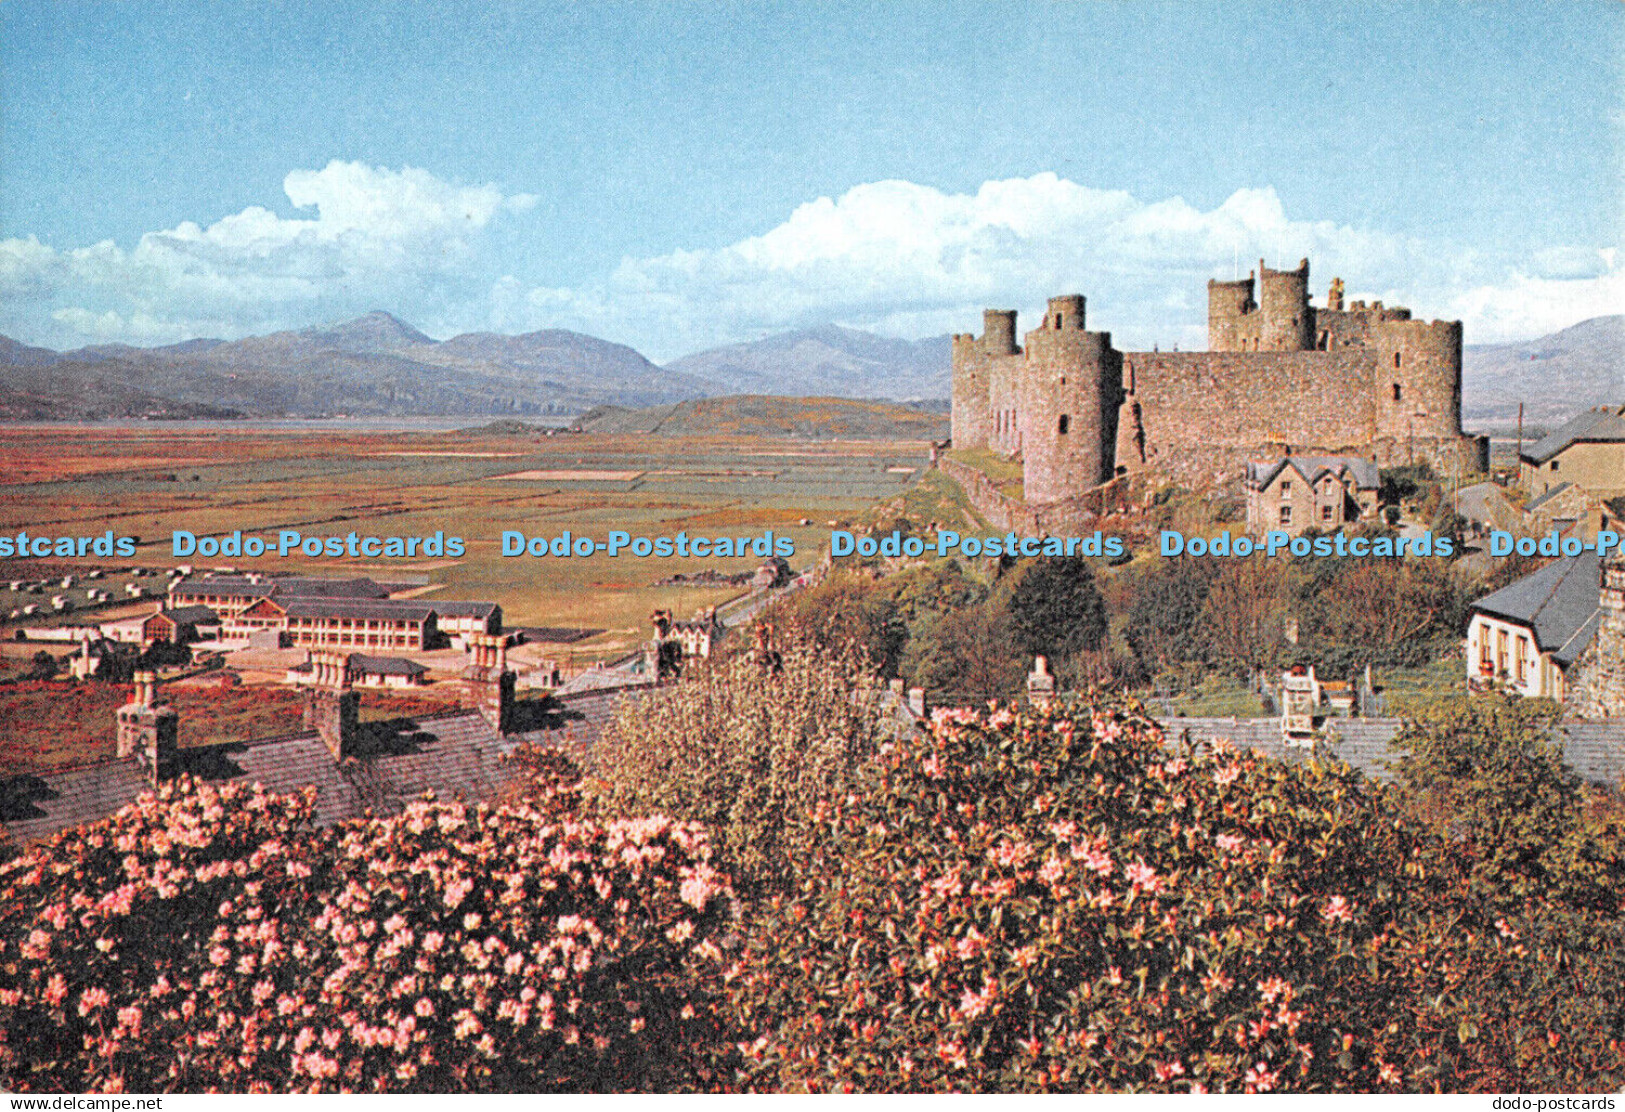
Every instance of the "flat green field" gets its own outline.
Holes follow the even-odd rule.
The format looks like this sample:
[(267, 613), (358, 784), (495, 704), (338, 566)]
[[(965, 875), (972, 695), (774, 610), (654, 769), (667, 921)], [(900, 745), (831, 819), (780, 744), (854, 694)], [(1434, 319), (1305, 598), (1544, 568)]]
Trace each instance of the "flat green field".
[[(647, 615), (660, 606), (684, 615), (735, 596), (739, 589), (657, 587), (653, 584), (678, 572), (751, 570), (761, 561), (754, 557), (710, 558), (501, 556), (503, 530), (552, 539), (564, 532), (606, 541), (612, 529), (638, 536), (750, 537), (769, 529), (796, 542), (792, 567), (811, 567), (826, 544), (831, 523), (858, 521), (875, 502), (900, 496), (927, 464), (926, 442), (816, 442), (742, 438), (653, 438), (640, 436), (272, 431), (195, 423), (156, 424), (138, 429), (24, 426), (0, 428), (0, 535), (97, 536), (107, 530), (141, 539), (135, 557), (0, 561), (0, 580), (84, 567), (197, 565), (380, 578), (425, 577), (428, 598), (488, 599), (502, 604), (507, 624), (603, 629), (609, 632), (584, 646), (607, 654), (645, 634)], [(172, 530), (219, 536), (238, 530), (272, 541), (283, 528), (308, 536), (461, 536), (468, 547), (462, 558), (175, 557), (169, 544)]]

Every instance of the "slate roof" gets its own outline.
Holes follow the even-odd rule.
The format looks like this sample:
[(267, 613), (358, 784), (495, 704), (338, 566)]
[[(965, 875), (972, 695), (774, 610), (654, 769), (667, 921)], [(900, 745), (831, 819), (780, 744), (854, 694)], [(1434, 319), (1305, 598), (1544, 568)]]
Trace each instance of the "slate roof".
[(497, 609), (498, 604), (493, 602), (436, 600), (432, 605), (436, 612), (443, 617), (466, 617), (487, 618)]
[(409, 600), (326, 598), (290, 598), (272, 600), (281, 606), (289, 617), (306, 618), (345, 618), (371, 620), (398, 620), (423, 621), (437, 612), (437, 607), (423, 603)]
[(271, 581), (276, 598), (327, 598), (386, 599), (389, 593), (388, 588), (366, 577), (351, 579), (333, 579), (309, 577), (292, 577)]
[(1286, 466), (1291, 466), (1312, 486), (1326, 471), (1339, 476), (1346, 470), (1353, 476), (1357, 490), (1374, 490), (1380, 487), (1380, 471), (1375, 463), (1362, 457), (1300, 456), (1287, 456), (1276, 460), (1248, 461), (1246, 476), (1248, 483), (1260, 489), (1269, 485)]
[(348, 658), (348, 666), (351, 670), (367, 674), (390, 675), (420, 675), (427, 672), (427, 668), (423, 665), (405, 658), (395, 657), (372, 656), (364, 654), (351, 654)]
[(176, 595), (213, 595), (227, 597), (329, 598), (383, 599), (388, 597), (389, 588), (368, 578), (339, 579), (312, 577), (261, 578), (256, 582), (240, 575), (220, 575), (183, 580), (170, 589)]
[[(513, 768), (502, 759), (522, 742), (563, 749), (587, 761), (620, 693), (594, 693), (546, 702), (521, 702), (517, 708), (519, 732), (501, 737), (478, 712), (463, 710), (363, 724), (363, 756), (341, 768), (316, 734), (302, 734), (181, 750), (180, 771), (208, 781), (257, 782), (270, 791), (291, 792), (310, 785), (317, 788), (316, 821), (323, 825), (361, 816), (368, 809), (381, 814), (397, 812), (407, 802), (431, 790), (441, 799), (489, 800), (513, 778)], [(148, 786), (133, 759), (108, 761), (0, 782), (0, 819), (13, 837), (25, 843), (103, 817), (133, 802)]]
[(208, 596), (257, 598), (268, 597), (273, 594), (273, 587), (269, 582), (250, 583), (247, 579), (236, 578), (228, 579), (213, 579), (183, 580), (170, 588), (170, 595), (178, 597), (203, 597)]
[[(1565, 762), (1583, 781), (1618, 788), (1625, 777), (1625, 719), (1573, 720), (1557, 727)], [(1171, 743), (1177, 743), (1186, 731), (1200, 750), (1223, 738), (1239, 749), (1247, 749), (1265, 756), (1295, 762), (1308, 760), (1311, 749), (1285, 746), (1279, 718), (1189, 718), (1167, 717), (1158, 719)], [(1398, 762), (1399, 754), (1392, 749), (1392, 742), (1404, 725), (1398, 718), (1351, 718), (1330, 720), (1326, 729), (1332, 740), (1318, 751), (1341, 760), (1375, 780), (1393, 780), (1388, 761)]]
[(1581, 413), (1550, 434), (1523, 451), (1520, 458), (1533, 464), (1543, 464), (1577, 442), (1625, 442), (1625, 406), (1602, 406)]
[(1565, 481), (1549, 489), (1538, 497), (1528, 503), (1526, 507), (1526, 512), (1532, 512), (1537, 510), (1547, 503), (1572, 487), (1572, 483)]
[(1541, 652), (1565, 652), (1567, 662), (1577, 658), (1591, 640), (1579, 641), (1576, 636), (1589, 625), (1594, 636), (1599, 605), (1601, 556), (1594, 552), (1585, 552), (1575, 556), (1556, 559), (1533, 573), (1473, 602), (1471, 609), (1519, 623), (1533, 630)]
[(218, 623), (220, 619), (214, 610), (204, 605), (193, 605), (164, 610), (160, 613), (173, 621), (178, 625), (185, 624), (213, 624)]

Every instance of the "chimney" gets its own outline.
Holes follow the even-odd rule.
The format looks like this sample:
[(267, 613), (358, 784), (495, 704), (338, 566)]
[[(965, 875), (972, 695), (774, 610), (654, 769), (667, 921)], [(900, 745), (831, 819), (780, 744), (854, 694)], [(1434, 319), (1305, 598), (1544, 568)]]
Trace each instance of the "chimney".
[(135, 758), (153, 785), (173, 777), (178, 763), (178, 715), (172, 706), (157, 704), (155, 694), (155, 674), (150, 671), (137, 671), (135, 675), (131, 702), (119, 708), (116, 713), (117, 731), (116, 754), (119, 759)]
[(502, 634), (475, 633), (468, 636), (473, 658), (464, 676), (476, 685), (476, 708), (496, 732), (503, 735), (511, 732), (514, 721), (516, 674), (508, 668), (506, 658), (507, 636)]
[(1043, 655), (1037, 655), (1034, 660), (1033, 670), (1027, 675), (1027, 690), (1029, 701), (1039, 710), (1047, 710), (1055, 699), (1055, 679), (1048, 669), (1047, 658)]
[(317, 732), (338, 763), (357, 755), (359, 736), (359, 693), (350, 688), (349, 655), (324, 651), (310, 653), (311, 681), (305, 692), (303, 715), (304, 728)]

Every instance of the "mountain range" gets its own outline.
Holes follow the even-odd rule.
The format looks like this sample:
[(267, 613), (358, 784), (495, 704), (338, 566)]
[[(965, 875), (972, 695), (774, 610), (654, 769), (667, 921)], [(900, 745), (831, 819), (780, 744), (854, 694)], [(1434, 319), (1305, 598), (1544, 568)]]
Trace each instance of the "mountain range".
[[(352, 321), (231, 341), (196, 339), (160, 348), (102, 345), (60, 353), (0, 337), (0, 419), (86, 420), (113, 417), (323, 416), (459, 415), (515, 418), (583, 413), (597, 406), (640, 408), (720, 395), (822, 396), (855, 399), (945, 399), (950, 393), (950, 339), (945, 336), (905, 342), (831, 324), (707, 350), (658, 366), (632, 348), (562, 329), (515, 335), (479, 332), (436, 341), (386, 312), (374, 311)], [(1625, 400), (1625, 316), (1607, 316), (1586, 321), (1538, 340), (1498, 345), (1468, 345), (1464, 354), (1464, 417), (1469, 427), (1499, 426), (1515, 419), (1518, 402), (1525, 403), (1527, 424), (1552, 424), (1590, 406)]]
[(1593, 318), (1535, 340), (1493, 345), (1467, 345), (1464, 352), (1463, 385), (1463, 418), (1468, 427), (1508, 429), (1516, 422), (1519, 403), (1525, 404), (1524, 423), (1554, 427), (1587, 408), (1608, 404), (1625, 404), (1625, 314)]

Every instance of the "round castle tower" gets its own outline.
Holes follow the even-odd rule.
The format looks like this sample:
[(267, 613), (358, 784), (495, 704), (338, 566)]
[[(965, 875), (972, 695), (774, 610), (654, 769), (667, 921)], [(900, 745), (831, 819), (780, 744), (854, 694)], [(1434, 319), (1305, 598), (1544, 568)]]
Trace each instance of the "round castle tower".
[(1315, 349), (1315, 314), (1308, 304), (1309, 260), (1301, 260), (1298, 268), (1287, 272), (1269, 269), (1261, 258), (1256, 276), (1258, 298), (1254, 301), (1255, 275), (1236, 281), (1208, 280), (1209, 351), (1306, 351)]
[(1258, 351), (1308, 351), (1315, 349), (1314, 314), (1309, 307), (1309, 265), (1307, 259), (1302, 259), (1298, 268), (1290, 271), (1278, 271), (1267, 268), (1261, 258), (1259, 265), (1260, 286), (1259, 311), (1261, 326)]
[(1369, 345), (1375, 354), (1373, 390), (1378, 436), (1398, 439), (1459, 438), (1462, 367), (1462, 324), (1458, 321), (1391, 319), (1378, 322), (1371, 327)]
[(1208, 297), (1209, 349), (1213, 351), (1233, 351), (1254, 350), (1258, 332), (1257, 305), (1253, 298), (1254, 288), (1253, 278), (1230, 281), (1208, 280)]
[(994, 396), (996, 360), (1021, 354), (1016, 342), (1016, 312), (1009, 310), (984, 310), (984, 334), (979, 338), (969, 334), (955, 334), (952, 339), (952, 382), (951, 435), (954, 448), (984, 448), (995, 442), (1000, 409)]
[(1026, 334), (1026, 360), (1019, 384), (1024, 468), (1024, 498), (1030, 503), (1049, 502), (1072, 496), (1112, 478), (1118, 411), (1122, 401), (1122, 356), (1112, 347), (1110, 334), (1085, 330), (1085, 298), (1074, 295), (1050, 299), (1042, 326)]

